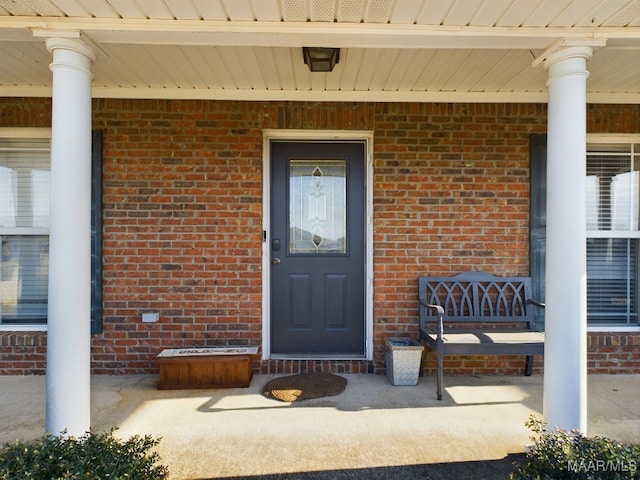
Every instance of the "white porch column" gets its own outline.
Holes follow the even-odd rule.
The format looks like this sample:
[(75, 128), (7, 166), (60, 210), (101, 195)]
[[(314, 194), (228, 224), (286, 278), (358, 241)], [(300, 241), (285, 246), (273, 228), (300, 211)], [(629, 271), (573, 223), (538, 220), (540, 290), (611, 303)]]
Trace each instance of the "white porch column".
[(78, 39), (50, 38), (45, 43), (54, 57), (50, 67), (53, 73), (53, 96), (51, 154), (51, 198), (48, 313), (46, 431), (56, 435), (66, 429), (68, 435), (81, 436), (90, 429), (90, 334), (91, 186), (91, 69), (95, 56), (91, 48)]
[(586, 161), (586, 61), (593, 54), (590, 46), (573, 46), (561, 49), (549, 55), (543, 63), (548, 72), (547, 217), (545, 310), (545, 324), (544, 389), (543, 414), (549, 428), (576, 429), (585, 433), (587, 428), (586, 287), (586, 210), (585, 187)]

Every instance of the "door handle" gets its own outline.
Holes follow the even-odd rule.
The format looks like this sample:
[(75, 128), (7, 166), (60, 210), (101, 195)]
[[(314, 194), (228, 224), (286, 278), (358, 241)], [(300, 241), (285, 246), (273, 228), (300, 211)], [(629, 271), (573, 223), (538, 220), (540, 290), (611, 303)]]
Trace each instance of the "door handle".
[(281, 261), (278, 257), (272, 259), (272, 264), (274, 265), (278, 265), (282, 262)]

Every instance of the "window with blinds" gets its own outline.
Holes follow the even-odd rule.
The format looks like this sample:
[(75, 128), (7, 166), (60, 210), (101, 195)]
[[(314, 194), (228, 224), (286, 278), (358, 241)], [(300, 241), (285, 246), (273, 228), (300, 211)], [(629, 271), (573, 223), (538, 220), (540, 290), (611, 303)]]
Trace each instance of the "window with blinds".
[(0, 324), (46, 324), (47, 312), (49, 245), (50, 182), (50, 148), (48, 139), (0, 139), (0, 239), (2, 246), (0, 261)]
[(587, 149), (587, 172), (586, 181), (587, 203), (587, 314), (589, 325), (638, 325), (638, 260), (640, 189), (640, 144), (588, 144)]

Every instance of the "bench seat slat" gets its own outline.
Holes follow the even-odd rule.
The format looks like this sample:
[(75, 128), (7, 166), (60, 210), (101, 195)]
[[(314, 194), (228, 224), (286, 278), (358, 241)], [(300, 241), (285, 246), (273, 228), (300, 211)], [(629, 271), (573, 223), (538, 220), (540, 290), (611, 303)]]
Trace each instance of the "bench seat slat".
[[(507, 333), (467, 332), (465, 333), (448, 333), (444, 335), (442, 349), (444, 355), (542, 355), (544, 351), (544, 335), (540, 332), (515, 332)], [(437, 343), (437, 334), (428, 334), (424, 339), (432, 347)]]
[[(468, 345), (473, 344), (527, 344), (525, 343), (539, 344), (544, 342), (544, 334), (540, 332), (526, 331), (513, 331), (509, 332), (489, 331), (454, 332), (450, 331), (444, 334), (443, 338), (446, 349), (449, 345), (456, 344)], [(434, 334), (429, 335), (434, 339), (438, 336)]]

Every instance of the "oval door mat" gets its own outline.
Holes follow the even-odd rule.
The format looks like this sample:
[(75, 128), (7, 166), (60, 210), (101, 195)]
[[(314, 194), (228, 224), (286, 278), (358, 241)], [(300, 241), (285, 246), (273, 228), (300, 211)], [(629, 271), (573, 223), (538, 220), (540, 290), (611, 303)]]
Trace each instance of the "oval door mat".
[(268, 398), (272, 398), (284, 402), (293, 402), (297, 401), (338, 395), (344, 391), (347, 384), (347, 380), (340, 376), (328, 373), (305, 373), (289, 376), (276, 378), (268, 382), (263, 389), (263, 395)]

